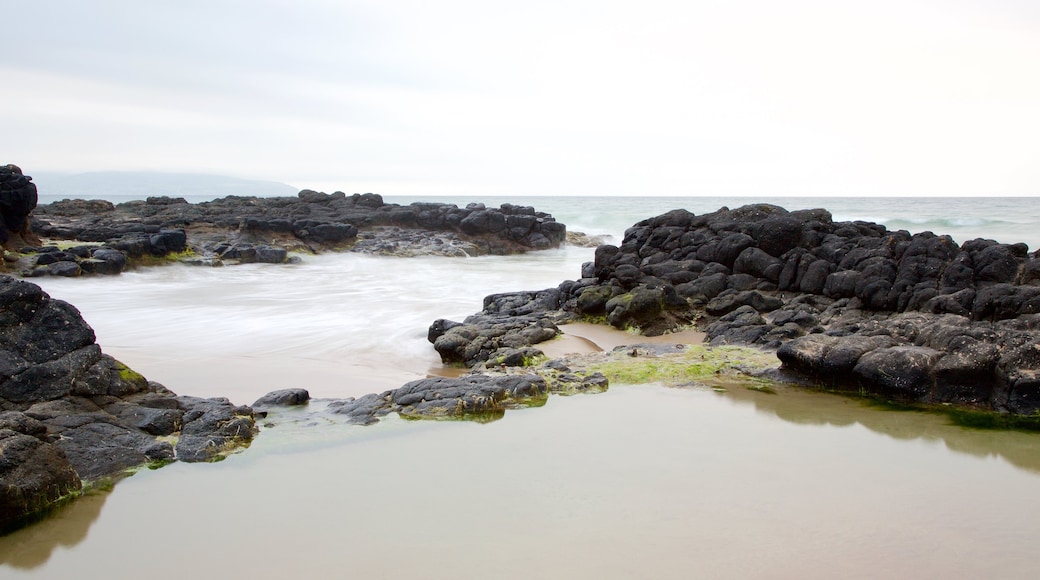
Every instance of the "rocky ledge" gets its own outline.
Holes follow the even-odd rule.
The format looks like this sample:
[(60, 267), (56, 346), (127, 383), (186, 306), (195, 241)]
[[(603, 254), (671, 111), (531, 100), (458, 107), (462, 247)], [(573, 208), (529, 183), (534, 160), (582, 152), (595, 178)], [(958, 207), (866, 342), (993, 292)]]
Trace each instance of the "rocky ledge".
[(788, 211), (778, 206), (757, 204), (697, 216), (681, 209), (634, 224), (620, 246), (599, 245), (593, 262), (583, 265), (581, 279), (563, 282), (557, 288), (488, 296), (482, 311), (460, 322), (437, 320), (430, 326), (429, 339), (444, 360), (473, 367), (499, 364), (524, 365), (542, 353), (534, 346), (557, 335), (559, 323), (580, 317), (655, 336), (691, 326), (704, 330), (711, 345), (742, 344), (776, 351), (787, 376), (830, 389), (862, 393), (910, 403), (947, 404), (1036, 418), (1040, 409), (1040, 258), (1023, 244), (1005, 244), (979, 238), (959, 244), (946, 235), (887, 230), (884, 226), (865, 222), (834, 222), (827, 210)]
[(490, 254), (500, 255), (558, 247), (565, 240), (566, 227), (551, 216), (528, 206), (502, 205), (495, 209), (476, 202), (461, 208), (453, 204), (438, 203), (388, 204), (378, 194), (327, 194), (304, 189), (295, 197), (246, 197), (232, 196), (193, 205), (181, 198), (157, 197), (117, 204), (99, 200), (65, 200), (36, 207), (31, 220), (32, 231), (46, 239), (72, 241), (65, 250), (54, 246), (16, 248), (32, 258), (28, 274), (74, 276), (83, 273), (113, 274), (122, 271), (128, 260), (175, 255), (182, 261), (205, 265), (232, 263), (283, 263), (291, 260), (291, 252), (315, 253), (329, 250), (400, 256), (430, 255), (467, 256)]
[[(489, 421), (501, 418), (508, 409), (539, 406), (545, 403), (550, 393), (567, 395), (582, 392), (601, 392), (607, 389), (608, 381), (602, 373), (594, 371), (567, 374), (554, 371), (547, 371), (547, 367), (525, 372), (474, 372), (456, 378), (436, 377), (412, 381), (396, 389), (355, 398), (324, 400), (319, 412), (307, 414), (305, 420), (311, 423), (318, 414), (331, 421), (357, 425), (370, 425), (378, 422), (382, 417), (394, 413), (408, 419), (457, 419)], [(252, 405), (255, 410), (265, 414), (270, 410), (309, 404), (309, 393), (303, 389), (288, 389), (267, 394)]]
[(86, 486), (116, 478), (136, 468), (179, 460), (193, 462), (215, 460), (249, 444), (257, 430), (252, 409), (233, 405), (226, 399), (204, 399), (177, 395), (157, 383), (152, 382), (102, 352), (91, 329), (72, 305), (52, 298), (34, 284), (0, 274), (0, 532), (18, 526), (66, 498), (75, 496)]

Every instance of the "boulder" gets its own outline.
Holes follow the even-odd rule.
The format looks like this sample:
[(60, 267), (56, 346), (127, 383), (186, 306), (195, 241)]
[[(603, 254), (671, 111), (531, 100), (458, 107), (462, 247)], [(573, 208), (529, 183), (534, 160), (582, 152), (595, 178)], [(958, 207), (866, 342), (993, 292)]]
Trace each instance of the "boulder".
[(927, 347), (911, 346), (895, 346), (873, 350), (861, 356), (852, 371), (855, 376), (873, 391), (886, 396), (905, 401), (929, 401), (934, 383), (935, 364), (944, 356), (942, 352)]
[(62, 500), (76, 494), (82, 487), (81, 480), (60, 448), (35, 436), (0, 426), (0, 534), (25, 524), (31, 518), (46, 511)]
[(36, 208), (38, 201), (37, 186), (31, 181), (31, 177), (23, 175), (20, 168), (11, 164), (0, 166), (0, 246), (5, 246), (10, 242), (18, 246), (33, 239), (29, 217), (31, 212)]
[(261, 410), (273, 407), (288, 407), (306, 405), (310, 399), (310, 395), (307, 390), (299, 388), (292, 388), (273, 391), (263, 396), (253, 403), (252, 408), (255, 410)]

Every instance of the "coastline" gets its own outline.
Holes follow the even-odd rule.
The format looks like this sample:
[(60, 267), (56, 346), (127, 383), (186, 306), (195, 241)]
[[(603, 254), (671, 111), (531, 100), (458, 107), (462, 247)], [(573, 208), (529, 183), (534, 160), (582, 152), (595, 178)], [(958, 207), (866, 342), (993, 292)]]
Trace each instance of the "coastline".
[[(429, 568), (456, 570), (459, 552), (446, 544), (425, 552), (422, 566), (387, 570), (379, 555), (414, 534), (435, 533), (423, 525), (427, 520), (482, 549), (489, 567), (509, 555), (495, 551), (495, 545), (523, 546), (524, 529), (569, 529), (563, 537), (596, 538), (595, 553), (615, 544), (582, 526), (597, 521), (607, 530), (626, 522), (658, 546), (665, 528), (698, 545), (763, 511), (761, 505), (780, 492), (793, 507), (781, 528), (767, 522), (741, 527), (742, 538), (783, 546), (777, 553), (805, 553), (783, 530), (794, 521), (818, 530), (875, 514), (884, 538), (851, 534), (849, 544), (830, 542), (807, 569), (800, 560), (773, 560), (791, 573), (848, 563), (853, 547), (892, 552), (890, 541), (912, 541), (914, 525), (927, 532), (937, 513), (950, 514), (945, 530), (961, 521), (995, 521), (983, 530), (1030, 527), (1001, 505), (982, 508), (971, 500), (993, 486), (1015, 490), (1035, 484), (1035, 435), (1006, 431), (978, 432), (950, 426), (943, 415), (878, 410), (865, 401), (783, 386), (740, 372), (744, 355), (728, 346), (717, 350), (705, 376), (686, 371), (712, 357), (704, 347), (667, 350), (667, 342), (704, 343), (696, 330), (650, 337), (604, 325), (561, 320), (559, 338), (536, 344), (555, 373), (617, 373), (609, 391), (590, 397), (533, 396), (517, 406), (541, 406), (489, 424), (487, 414), (469, 415), (477, 421), (417, 422), (393, 415), (370, 427), (349, 427), (323, 413), (344, 397), (374, 395), (428, 375), (464, 375), (465, 368), (437, 364), (423, 328), (438, 315), (462, 316), (479, 308), (480, 298), (518, 287), (544, 287), (574, 276), (578, 264), (596, 259), (591, 250), (568, 248), (525, 256), (485, 258), (400, 258), (326, 255), (301, 265), (249, 264), (220, 271), (176, 266), (153, 268), (99, 281), (47, 279), (48, 285), (83, 297), (85, 319), (106, 319), (98, 336), (119, 337), (120, 360), (162, 362), (180, 378), (157, 377), (181, 393), (183, 383), (204, 387), (209, 396), (232, 394), (234, 380), (242, 381), (241, 401), (253, 400), (259, 375), (287, 387), (306, 387), (311, 379), (324, 375), (330, 388), (306, 406), (271, 409), (256, 421), (261, 433), (246, 452), (200, 470), (174, 464), (154, 473), (147, 470), (117, 484), (115, 491), (68, 504), (44, 522), (0, 538), (0, 549), (26, 556), (1, 562), (51, 576), (85, 564), (115, 545), (146, 556), (154, 552), (119, 532), (145, 512), (176, 530), (183, 519), (214, 526), (234, 520), (264, 534), (241, 533), (220, 551), (226, 555), (273, 548), (274, 529), (291, 531), (315, 550), (316, 571), (332, 565), (319, 554), (350, 551), (353, 569), (407, 578)], [(721, 548), (719, 561), (697, 557), (702, 569), (747, 573), (755, 567)], [(684, 560), (626, 545), (627, 561), (646, 561), (670, 570)], [(85, 516), (67, 525), (92, 531), (59, 550), (50, 539), (82, 510)], [(582, 551), (568, 541), (553, 553), (553, 566), (573, 566)], [(705, 493), (725, 504), (725, 514), (714, 520), (694, 498)], [(134, 503), (142, 497), (163, 496), (173, 511), (143, 510)], [(971, 569), (971, 560), (955, 550), (944, 558), (950, 571)], [(893, 571), (909, 569), (931, 559), (896, 558), (888, 561)], [(986, 479), (985, 486), (961, 485), (955, 495), (942, 484), (952, 476), (963, 482)], [(269, 500), (286, 489), (309, 491), (290, 503)], [(405, 510), (369, 499), (389, 493), (409, 507)], [(301, 567), (267, 560), (263, 569), (301, 572)], [(531, 368), (496, 369), (487, 375), (525, 375)], [(542, 516), (571, 513), (578, 528)], [(546, 567), (510, 566), (517, 573), (546, 574)], [(662, 529), (679, 505), (693, 510)], [(323, 496), (317, 473), (337, 483)], [(176, 344), (198, 347), (208, 358), (188, 354)], [(715, 530), (707, 537), (698, 536), (693, 521)], [(928, 502), (913, 494), (917, 485), (930, 490)], [(221, 570), (221, 562), (205, 561), (206, 570)], [(915, 473), (915, 486), (905, 485), (905, 473)], [(767, 372), (779, 363), (767, 352)], [(280, 342), (252, 343), (267, 334)], [(877, 481), (893, 482), (878, 495)], [(532, 547), (545, 550), (544, 533)], [(1001, 570), (1019, 570), (1013, 558)], [(885, 511), (895, 501), (902, 509)]]
[[(395, 411), (411, 417), (424, 417), (428, 411), (432, 412), (431, 417), (448, 417), (467, 418), (473, 412), (472, 418), (484, 417), (486, 410), (498, 413), (512, 405), (528, 406), (550, 392), (595, 392), (606, 388), (606, 381), (592, 380), (587, 382), (591, 375), (579, 377), (580, 384), (563, 384), (558, 382), (559, 373), (542, 374), (542, 380), (549, 382), (547, 386), (534, 386), (532, 390), (521, 395), (517, 391), (499, 402), (499, 394), (495, 394), (490, 408), (484, 408), (483, 394), (473, 400), (478, 406), (469, 407), (469, 394), (461, 395), (457, 398), (457, 410), (453, 412), (450, 395), (445, 403), (434, 403), (424, 395), (423, 403), (428, 404), (429, 410), (397, 403), (387, 406), (380, 402), (373, 408), (366, 402), (363, 410), (358, 405), (365, 401), (376, 402), (380, 398), (393, 398), (398, 395), (387, 394), (401, 390), (392, 388), (404, 384), (402, 371), (413, 376), (427, 377), (431, 374), (456, 381), (450, 383), (432, 382), (420, 388), (425, 389), (439, 389), (443, 385), (475, 385), (480, 382), (494, 383), (502, 378), (495, 374), (499, 367), (518, 367), (505, 375), (523, 374), (531, 357), (544, 357), (558, 366), (566, 366), (569, 355), (611, 351), (621, 346), (634, 345), (701, 344), (708, 338), (717, 347), (720, 331), (714, 327), (723, 322), (738, 323), (725, 328), (738, 327), (744, 324), (743, 319), (731, 317), (727, 320), (728, 313), (748, 308), (761, 314), (765, 314), (784, 305), (783, 295), (778, 299), (772, 297), (777, 288), (767, 286), (770, 276), (764, 266), (755, 265), (750, 262), (739, 270), (737, 265), (721, 266), (726, 272), (733, 268), (731, 284), (736, 284), (739, 275), (742, 288), (734, 287), (730, 293), (721, 293), (734, 303), (733, 307), (720, 307), (713, 302), (692, 304), (708, 314), (707, 325), (701, 320), (703, 331), (682, 330), (702, 314), (692, 315), (680, 312), (675, 317), (668, 311), (674, 311), (677, 303), (664, 307), (664, 303), (658, 302), (657, 311), (652, 308), (645, 313), (633, 311), (626, 313), (627, 318), (615, 318), (609, 304), (624, 305), (627, 311), (630, 305), (642, 304), (646, 300), (633, 294), (644, 286), (653, 292), (660, 292), (660, 282), (649, 283), (631, 279), (633, 274), (614, 267), (604, 257), (621, 264), (619, 256), (632, 250), (628, 233), (622, 247), (600, 245), (595, 251), (595, 259), (582, 267), (582, 279), (577, 281), (566, 281), (561, 284), (556, 298), (551, 298), (552, 292), (548, 290), (535, 293), (516, 292), (486, 296), (484, 303), (485, 309), (483, 315), (490, 316), (488, 320), (491, 324), (498, 324), (522, 311), (530, 313), (537, 317), (549, 313), (540, 302), (546, 299), (555, 300), (561, 305), (564, 301), (578, 298), (578, 310), (601, 320), (605, 318), (611, 325), (600, 325), (577, 321), (572, 314), (563, 315), (550, 313), (550, 317), (557, 317), (558, 326), (544, 320), (538, 322), (544, 332), (538, 333), (541, 338), (527, 343), (535, 347), (528, 351), (495, 355), (494, 349), (499, 347), (491, 347), (485, 360), (465, 361), (468, 367), (475, 367), (485, 373), (460, 373), (458, 367), (420, 364), (407, 368), (397, 367), (382, 367), (362, 362), (357, 363), (338, 361), (326, 364), (323, 370), (311, 365), (306, 377), (294, 371), (291, 359), (281, 358), (275, 363), (286, 368), (287, 374), (275, 374), (275, 380), (284, 384), (291, 380), (322, 381), (333, 381), (344, 372), (345, 367), (353, 367), (350, 372), (356, 382), (351, 388), (360, 398), (355, 402), (352, 398), (343, 400), (342, 408), (349, 410), (350, 422), (369, 424), (388, 412)], [(224, 394), (232, 394), (233, 389), (226, 388), (247, 368), (256, 366), (255, 362), (267, 359), (267, 355), (259, 352), (252, 356), (247, 355), (235, 360), (226, 359), (218, 366), (200, 360), (178, 359), (176, 366), (183, 368), (201, 364), (212, 368), (207, 379), (212, 383), (224, 386)], [(687, 221), (693, 222), (692, 213), (672, 212), (639, 223), (630, 230), (637, 233), (630, 235), (643, 240), (658, 240), (653, 244), (667, 244), (666, 238), (652, 231), (644, 233), (640, 231), (659, 227), (672, 228), (670, 240), (675, 238), (674, 229), (682, 228)], [(787, 216), (786, 210), (772, 206), (759, 205), (740, 208), (734, 211), (747, 218), (747, 224), (737, 221), (739, 227), (752, 229), (744, 230), (758, 236), (757, 221), (766, 221), (776, 215)], [(794, 224), (795, 220), (807, 217), (811, 219), (814, 233), (829, 228), (838, 231), (852, 231), (849, 226), (838, 224), (831, 225), (829, 214), (823, 210), (815, 210), (808, 212), (795, 212), (777, 227), (789, 229), (800, 227)], [(680, 272), (681, 276), (675, 280), (668, 278), (673, 273), (661, 269), (668, 260), (657, 257), (645, 263), (642, 273), (636, 272), (635, 276), (646, 276), (656, 280), (661, 277), (670, 283), (697, 279), (698, 269), (692, 277), (689, 272)], [(597, 282), (601, 284), (617, 284), (598, 303), (608, 302), (607, 316), (595, 311), (595, 303), (584, 299)], [(346, 196), (318, 196), (323, 194), (301, 192), (300, 199), (307, 203), (322, 203), (347, 200)], [(762, 239), (758, 243), (775, 255), (782, 251), (766, 244), (783, 245), (789, 243), (772, 238), (769, 230), (762, 230)], [(876, 232), (885, 233), (884, 227), (876, 226), (872, 230), (863, 225), (854, 230), (862, 238), (869, 238)], [(443, 358), (445, 353), (438, 343), (441, 337), (434, 335), (431, 326), (430, 340)], [(1023, 259), (1025, 252), (1012, 247), (1008, 254)], [(640, 252), (657, 251), (658, 247), (641, 243)], [(693, 220), (710, 224), (715, 213)], [(651, 373), (649, 380), (669, 381), (665, 376)], [(717, 212), (723, 220), (729, 219), (730, 210), (724, 209)], [(748, 279), (757, 276), (767, 281), (749, 285)], [(708, 365), (707, 373), (720, 373), (719, 368)], [(553, 336), (558, 333), (562, 334), (554, 340), (542, 342), (546, 336)], [(484, 212), (483, 206), (468, 208), (471, 212)], [(163, 199), (159, 206), (180, 205)], [(642, 354), (640, 349), (633, 348), (631, 356), (637, 357)], [(739, 366), (725, 360), (726, 364), (746, 374), (746, 370), (739, 370)], [(685, 379), (698, 380), (697, 376), (680, 374)], [(707, 360), (703, 354), (695, 366), (699, 366)], [(356, 205), (367, 198), (359, 197), (351, 202)], [(654, 319), (660, 314), (666, 314), (664, 321)], [(653, 346), (646, 353), (656, 356)], [(408, 383), (401, 388), (419, 388)], [(746, 239), (756, 239), (745, 233), (741, 233)], [(661, 294), (668, 300), (675, 300), (674, 296), (669, 298), (667, 294)], [(631, 366), (637, 366), (643, 362), (632, 361)], [(725, 334), (739, 339), (734, 342), (741, 342), (738, 335)], [(504, 357), (515, 357), (508, 364)], [(513, 346), (522, 346), (522, 342), (509, 344)], [(447, 207), (440, 204), (430, 206), (441, 208)], [(774, 379), (784, 379), (779, 375), (773, 375)], [(371, 198), (373, 204), (382, 201)], [(499, 336), (494, 331), (487, 336)], [(416, 382), (423, 383), (425, 379), (419, 378)], [(900, 233), (904, 237), (910, 240), (909, 235)], [(774, 349), (778, 345), (765, 345)], [(443, 329), (452, 332), (448, 325)], [(561, 367), (560, 372), (570, 372)], [(647, 303), (651, 305), (659, 297)], [(797, 334), (786, 338), (798, 338)], [(474, 321), (478, 326), (484, 322)], [(773, 368), (778, 363), (773, 359)], [(287, 266), (270, 265), (277, 268)], [(627, 294), (625, 290), (631, 290), (632, 294)], [(532, 323), (522, 321), (521, 325)], [(633, 328), (627, 331), (619, 328)], [(758, 249), (760, 256), (765, 254)], [(721, 271), (717, 267), (713, 272)], [(682, 247), (675, 249), (689, 250)], [(771, 300), (777, 301), (773, 306)], [(986, 247), (1002, 247), (995, 245)]]

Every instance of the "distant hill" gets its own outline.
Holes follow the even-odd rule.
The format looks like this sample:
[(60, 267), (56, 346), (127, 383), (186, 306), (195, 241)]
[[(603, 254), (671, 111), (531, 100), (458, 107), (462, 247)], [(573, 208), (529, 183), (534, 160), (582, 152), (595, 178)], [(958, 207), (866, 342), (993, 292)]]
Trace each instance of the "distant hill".
[(152, 196), (184, 197), (190, 201), (221, 198), (230, 195), (267, 197), (296, 195), (300, 189), (284, 183), (236, 178), (227, 176), (206, 174), (154, 172), (128, 172), (107, 171), (73, 174), (30, 173), (42, 199), (79, 198), (95, 198), (115, 200), (143, 199)]

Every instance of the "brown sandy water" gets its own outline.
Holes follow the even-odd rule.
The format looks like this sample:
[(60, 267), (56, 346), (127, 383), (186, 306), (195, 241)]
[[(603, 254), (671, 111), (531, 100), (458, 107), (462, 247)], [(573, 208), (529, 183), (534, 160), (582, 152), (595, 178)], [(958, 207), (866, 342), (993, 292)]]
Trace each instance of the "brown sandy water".
[[(550, 398), (545, 407), (507, 412), (502, 420), (487, 424), (388, 420), (370, 428), (320, 424), (307, 428), (283, 425), (265, 429), (249, 450), (214, 465), (173, 464), (156, 471), (145, 470), (119, 483), (112, 492), (82, 498), (35, 526), (0, 538), (0, 578), (220, 578), (250, 576), (256, 578), (1034, 578), (1037, 570), (1035, 543), (1040, 534), (1040, 437), (1034, 434), (978, 431), (949, 426), (942, 417), (872, 408), (852, 399), (793, 390), (773, 395), (732, 387), (723, 391), (615, 385), (606, 394)], [(317, 397), (355, 396), (398, 386), (441, 369), (424, 334), (435, 317), (460, 318), (479, 309), (484, 294), (550, 286), (575, 270), (574, 257), (565, 252), (505, 259), (452, 261), (411, 259), (407, 262), (349, 256), (310, 257), (302, 268), (156, 269), (104, 280), (47, 280), (46, 290), (77, 305), (97, 331), (101, 348), (182, 395), (225, 396), (244, 404), (275, 388), (306, 386)], [(567, 325), (568, 336), (546, 346), (552, 355), (593, 350), (644, 338), (584, 325)]]
[(325, 425), (266, 429), (250, 450), (213, 465), (178, 464), (139, 473), (119, 483), (111, 493), (81, 499), (37, 526), (0, 538), (0, 578), (140, 577), (375, 578), (1035, 578), (1035, 541), (1040, 535), (1040, 437), (1023, 433), (974, 431), (947, 425), (942, 418), (926, 414), (880, 410), (843, 397), (789, 390), (773, 395), (732, 387), (721, 393), (710, 389), (615, 385), (606, 394), (551, 398), (543, 408), (511, 411), (494, 423), (386, 421), (372, 428)]

